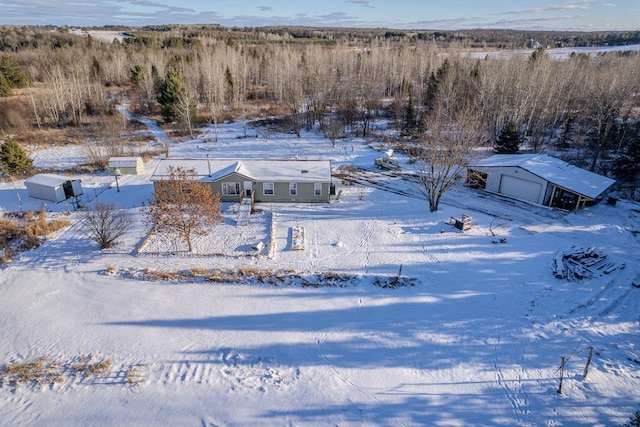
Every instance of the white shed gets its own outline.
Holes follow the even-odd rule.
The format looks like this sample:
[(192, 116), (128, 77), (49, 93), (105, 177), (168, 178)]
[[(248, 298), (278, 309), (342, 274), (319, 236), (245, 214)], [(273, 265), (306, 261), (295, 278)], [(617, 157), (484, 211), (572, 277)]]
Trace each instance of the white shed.
[(543, 154), (510, 154), (508, 155), (494, 155), (478, 162), (468, 168), (467, 182), (472, 185), (513, 198), (539, 204), (570, 210), (576, 209), (594, 200), (616, 181), (611, 179), (571, 165), (559, 159)]
[(72, 197), (77, 197), (83, 193), (80, 180), (53, 174), (37, 174), (25, 180), (25, 185), (30, 197), (40, 199), (56, 202), (60, 202)]
[(141, 157), (111, 157), (108, 163), (109, 171), (109, 175), (115, 175), (117, 168), (122, 175), (138, 175), (144, 171), (144, 163)]

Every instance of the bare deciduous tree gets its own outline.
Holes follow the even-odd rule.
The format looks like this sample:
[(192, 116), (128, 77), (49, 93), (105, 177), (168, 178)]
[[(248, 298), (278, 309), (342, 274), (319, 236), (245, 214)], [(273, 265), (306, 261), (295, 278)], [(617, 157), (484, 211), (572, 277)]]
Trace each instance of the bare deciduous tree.
[(132, 215), (128, 212), (119, 208), (112, 204), (100, 203), (96, 203), (92, 209), (83, 212), (82, 219), (82, 229), (86, 236), (98, 244), (101, 250), (110, 248), (115, 245), (118, 240), (127, 233), (132, 224)]
[(193, 138), (194, 136), (193, 130), (196, 124), (197, 118), (197, 99), (188, 89), (178, 97), (176, 101), (176, 106), (179, 122), (189, 133), (190, 137)]
[(328, 124), (326, 125), (324, 130), (324, 134), (331, 142), (333, 147), (335, 147), (336, 140), (344, 135), (343, 132), (344, 125), (339, 119), (331, 115), (329, 118)]
[(192, 236), (202, 236), (208, 234), (213, 225), (222, 221), (220, 195), (217, 193), (213, 193), (210, 186), (199, 182), (196, 172), (192, 170), (188, 171), (181, 167), (175, 168), (169, 165), (168, 172), (168, 180), (157, 182), (155, 193), (146, 210), (146, 222), (154, 232), (174, 234), (184, 241), (188, 247), (189, 252), (193, 251)]
[(471, 148), (478, 145), (481, 141), (482, 133), (477, 114), (467, 109), (458, 113), (455, 117), (450, 116), (440, 107), (436, 107), (425, 120), (425, 132), (422, 136), (418, 150), (414, 154), (416, 162), (417, 177), (416, 179), (418, 191), (423, 194), (429, 203), (430, 212), (437, 211), (442, 197), (463, 174), (470, 160)]

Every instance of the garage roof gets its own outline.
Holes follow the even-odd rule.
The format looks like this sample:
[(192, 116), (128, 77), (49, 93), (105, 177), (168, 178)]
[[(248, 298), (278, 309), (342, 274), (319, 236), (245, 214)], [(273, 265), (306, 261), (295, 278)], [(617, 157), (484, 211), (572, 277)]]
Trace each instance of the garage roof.
[(581, 195), (594, 199), (598, 196), (615, 182), (614, 180), (592, 172), (579, 168), (561, 160), (544, 154), (504, 154), (502, 155), (494, 155), (476, 163), (477, 166), (490, 167), (519, 167), (544, 179), (556, 185)]

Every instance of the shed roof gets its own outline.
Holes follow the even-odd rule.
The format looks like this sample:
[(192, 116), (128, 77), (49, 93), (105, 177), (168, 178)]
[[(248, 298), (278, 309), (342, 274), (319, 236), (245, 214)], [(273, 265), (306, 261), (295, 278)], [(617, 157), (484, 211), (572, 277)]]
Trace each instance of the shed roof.
[(217, 181), (233, 173), (238, 173), (254, 181), (267, 182), (271, 181), (278, 182), (329, 182), (331, 178), (331, 168), (329, 160), (267, 159), (209, 159), (161, 159), (151, 178), (152, 181), (167, 179), (169, 175), (168, 170), (169, 166), (181, 167), (187, 170), (195, 170), (200, 181)]
[(71, 179), (71, 178), (63, 176), (52, 174), (37, 174), (25, 180), (25, 184), (34, 184), (42, 186), (52, 187), (56, 187)]
[(544, 154), (498, 154), (479, 161), (474, 165), (486, 167), (519, 167), (544, 179), (553, 184), (587, 197), (594, 199), (598, 196), (615, 182), (614, 180), (592, 172), (579, 168), (561, 160)]
[(110, 167), (135, 167), (138, 161), (142, 161), (140, 157), (111, 157), (108, 163)]

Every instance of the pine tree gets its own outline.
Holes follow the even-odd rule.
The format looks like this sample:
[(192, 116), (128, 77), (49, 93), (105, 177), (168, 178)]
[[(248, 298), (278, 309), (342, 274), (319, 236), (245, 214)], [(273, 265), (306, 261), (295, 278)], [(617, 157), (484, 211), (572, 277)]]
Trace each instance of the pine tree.
[(451, 69), (451, 64), (448, 59), (445, 59), (442, 64), (438, 69), (436, 73), (432, 72), (427, 83), (427, 89), (424, 101), (426, 108), (432, 108), (436, 102), (438, 91), (439, 86), (442, 81), (446, 78), (449, 73)]
[(17, 62), (9, 53), (5, 53), (0, 60), (0, 74), (3, 74), (6, 79), (9, 83), (12, 88), (18, 88), (26, 86), (30, 80), (28, 76), (26, 75)]
[(621, 180), (634, 183), (640, 173), (640, 133), (633, 140), (629, 142), (620, 155), (614, 162), (614, 170), (617, 178), (621, 179)]
[(234, 95), (234, 83), (232, 75), (230, 70), (228, 66), (225, 71), (225, 82), (226, 92), (225, 97), (226, 95), (226, 100), (229, 104), (233, 103)]
[(509, 121), (502, 129), (499, 136), (496, 140), (494, 147), (495, 152), (501, 154), (512, 154), (518, 152), (521, 139), (517, 124), (513, 121)]
[(1, 168), (4, 173), (10, 175), (20, 175), (27, 174), (32, 168), (32, 162), (25, 152), (15, 140), (10, 139), (0, 146), (0, 156)]
[(134, 86), (135, 85), (139, 84), (144, 78), (145, 73), (146, 75), (146, 70), (144, 66), (139, 64), (137, 64), (132, 68), (130, 70), (131, 82)]
[(13, 95), (10, 82), (5, 78), (4, 74), (0, 71), (0, 97), (5, 97)]
[(167, 73), (166, 79), (160, 88), (160, 94), (158, 100), (161, 106), (162, 115), (167, 122), (179, 121), (180, 115), (178, 105), (181, 99), (183, 99), (187, 90), (182, 73), (178, 70), (174, 69), (170, 69)]
[(418, 123), (417, 115), (415, 107), (412, 96), (410, 96), (405, 111), (404, 119), (402, 129), (402, 136), (411, 136), (415, 135), (419, 128)]
[(531, 64), (535, 64), (539, 63), (542, 59), (546, 57), (545, 49), (541, 47), (534, 50), (529, 58), (529, 60)]
[(94, 76), (94, 77), (98, 78), (102, 77), (104, 73), (103, 68), (101, 64), (98, 59), (94, 56), (93, 59), (92, 65)]

